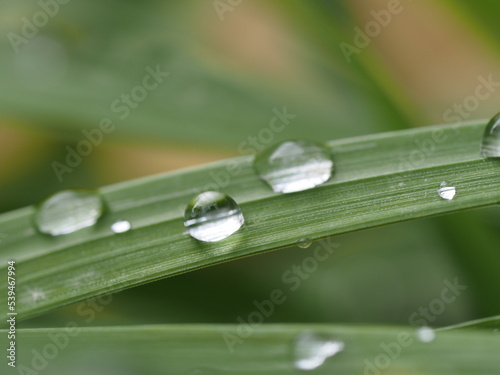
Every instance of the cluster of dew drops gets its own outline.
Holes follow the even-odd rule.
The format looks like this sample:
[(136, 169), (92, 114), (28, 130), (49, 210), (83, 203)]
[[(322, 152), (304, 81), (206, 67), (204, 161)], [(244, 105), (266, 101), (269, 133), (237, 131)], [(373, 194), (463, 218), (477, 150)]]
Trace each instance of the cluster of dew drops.
[[(329, 148), (320, 144), (303, 140), (286, 141), (273, 146), (257, 155), (254, 160), (254, 169), (261, 179), (271, 187), (274, 192), (286, 194), (312, 189), (330, 180), (334, 173), (334, 162)], [(57, 192), (39, 204), (34, 216), (34, 224), (40, 232), (54, 236), (65, 235), (95, 225), (104, 212), (104, 201), (97, 191), (72, 189)], [(190, 236), (202, 242), (217, 242), (227, 238), (239, 230), (246, 222), (239, 205), (229, 196), (221, 192), (207, 191), (198, 195), (189, 202), (185, 211), (184, 224)], [(500, 113), (491, 119), (486, 128), (481, 145), (481, 155), (486, 158), (500, 158)], [(438, 196), (444, 200), (453, 200), (456, 194), (456, 188), (443, 181), (437, 189)], [(110, 225), (110, 230), (116, 234), (128, 232), (132, 229), (132, 223), (121, 218)], [(308, 238), (298, 241), (297, 246), (306, 247), (312, 242)]]
[[(321, 145), (308, 141), (301, 140), (283, 142), (272, 147), (257, 155), (254, 160), (254, 167), (259, 176), (277, 193), (293, 193), (313, 188), (322, 184), (330, 179), (334, 171), (334, 164), (329, 149)], [(101, 195), (97, 191), (80, 189), (72, 189), (58, 192), (41, 202), (35, 212), (34, 221), (37, 228), (40, 232), (54, 236), (66, 235), (88, 227), (94, 226), (104, 213), (105, 204)], [(236, 232), (244, 225), (245, 221), (243, 214), (238, 204), (229, 196), (223, 193), (214, 191), (206, 191), (196, 196), (189, 202), (185, 211), (184, 222), (188, 234), (197, 240), (204, 242), (217, 242), (227, 238)], [(132, 225), (129, 221), (122, 219), (111, 224), (110, 229), (113, 233), (125, 233), (132, 229)], [(297, 244), (302, 247), (307, 247), (309, 242), (304, 239)]]
[[(254, 169), (259, 176), (274, 192), (286, 194), (307, 190), (323, 184), (332, 178), (334, 171), (334, 162), (330, 151), (326, 146), (305, 140), (286, 141), (273, 146), (257, 155), (254, 160)], [(41, 202), (35, 212), (34, 219), (35, 225), (40, 232), (54, 236), (65, 235), (95, 225), (104, 212), (105, 205), (101, 196), (96, 191), (72, 189), (58, 192)], [(189, 202), (185, 211), (184, 224), (189, 235), (195, 239), (204, 242), (216, 242), (226, 239), (239, 230), (246, 223), (243, 214), (238, 204), (228, 195), (213, 191), (207, 191), (198, 195)], [(294, 365), (299, 370), (312, 370), (322, 365), (325, 360), (342, 351), (345, 346), (344, 342), (332, 338), (319, 336), (313, 333), (306, 333), (298, 336), (294, 344), (295, 358)], [(481, 155), (485, 158), (500, 158), (500, 114), (496, 114), (487, 125), (481, 144)], [(443, 181), (437, 189), (438, 196), (444, 200), (454, 200), (456, 188)], [(110, 230), (116, 234), (125, 233), (133, 228), (128, 220), (120, 219), (110, 224)], [(424, 327), (417, 331), (417, 339), (422, 342), (430, 342), (434, 340), (435, 334), (431, 328)], [(312, 242), (308, 237), (298, 241), (297, 246), (304, 248), (309, 247)]]

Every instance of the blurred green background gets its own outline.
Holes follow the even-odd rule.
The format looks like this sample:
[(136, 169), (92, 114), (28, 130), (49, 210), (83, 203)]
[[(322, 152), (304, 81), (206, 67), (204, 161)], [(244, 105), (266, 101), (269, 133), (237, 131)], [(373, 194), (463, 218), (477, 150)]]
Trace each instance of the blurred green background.
[[(37, 2), (0, 0), (0, 112), (0, 213), (33, 204), (54, 191), (72, 187), (94, 187), (241, 155), (243, 143), (269, 126), (275, 107), (297, 116), (273, 141), (300, 138), (322, 141), (460, 120), (487, 118), (497, 112), (500, 91), (494, 88), (469, 111), (456, 109), (475, 94), (482, 78), (500, 82), (498, 44), (500, 3), (493, 1), (402, 1), (376, 34), (347, 61), (341, 48), (342, 42), (355, 46), (354, 37), (384, 14), (393, 1), (262, 0), (226, 1), (75, 1), (59, 5), (53, 16), (14, 52), (12, 32), (22, 37), (23, 26), (43, 9)], [(443, 217), (427, 219), (336, 237), (340, 249), (294, 292), (267, 322), (327, 322), (408, 324), (411, 315), (441, 295), (444, 280), (458, 280), (469, 287), (430, 324), (438, 326), (498, 314), (500, 213), (497, 207)], [(91, 324), (192, 323), (234, 323), (254, 310), (253, 301), (266, 299), (274, 288), (284, 288), (281, 275), (293, 265), (301, 263), (314, 249), (293, 248), (197, 271), (118, 293)], [(111, 118), (117, 127), (59, 182), (53, 169), (53, 162), (65, 163), (67, 147), (76, 148), (85, 137), (82, 131), (96, 129), (103, 118)], [(170, 75), (123, 119), (110, 108), (113, 102), (143, 83), (147, 67), (158, 67)], [(78, 304), (23, 323), (21, 327), (59, 326), (70, 319), (78, 320)]]

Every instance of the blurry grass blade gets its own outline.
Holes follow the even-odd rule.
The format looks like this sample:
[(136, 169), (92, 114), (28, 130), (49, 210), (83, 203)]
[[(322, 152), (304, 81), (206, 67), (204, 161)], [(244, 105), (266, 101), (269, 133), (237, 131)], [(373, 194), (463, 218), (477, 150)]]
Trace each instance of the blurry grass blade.
[[(18, 306), (19, 319), (39, 314), (63, 305), (93, 296), (117, 291), (147, 282), (214, 264), (293, 245), (303, 238), (314, 240), (334, 235), (412, 219), (500, 203), (500, 164), (498, 160), (485, 160), (479, 156), (479, 146), (486, 123), (467, 123), (395, 132), (328, 142), (336, 164), (335, 176), (326, 184), (311, 190), (285, 195), (276, 194), (257, 176), (252, 165), (253, 157), (242, 157), (194, 169), (126, 182), (102, 188), (101, 194), (109, 210), (96, 225), (65, 236), (51, 237), (37, 233), (32, 225), (33, 207), (29, 207), (0, 216), (0, 232), (6, 235), (1, 244), (0, 263), (4, 274), (9, 258), (17, 261)], [(245, 217), (245, 226), (226, 240), (212, 244), (198, 242), (186, 234), (183, 219), (184, 208), (196, 193), (219, 188), (232, 197), (239, 205)], [(451, 202), (440, 198), (437, 191), (443, 181), (457, 188), (456, 196)], [(117, 235), (109, 228), (117, 220), (128, 220), (134, 230)], [(6, 306), (5, 285), (0, 296), (0, 306)]]
[[(295, 348), (299, 334), (312, 333), (334, 340), (343, 345), (341, 351), (325, 359), (322, 365), (316, 368), (313, 374), (361, 374), (382, 373), (432, 375), (472, 375), (497, 373), (500, 363), (500, 339), (486, 330), (456, 331), (438, 331), (434, 342), (426, 343), (418, 341), (414, 327), (369, 327), (325, 325), (269, 325), (253, 328), (252, 333), (244, 339), (239, 336), (239, 325), (194, 325), (166, 326), (149, 326), (78, 328), (69, 333), (65, 328), (19, 330), (18, 365), (31, 368), (36, 353), (41, 353), (52, 344), (54, 338), (66, 344), (63, 349), (58, 348), (56, 357), (48, 360), (46, 368), (51, 375), (80, 373), (133, 375), (142, 374), (285, 374), (301, 373), (296, 368), (297, 355)], [(17, 370), (6, 367), (5, 375), (17, 374)], [(237, 344), (227, 339), (236, 338)], [(6, 331), (1, 331), (2, 337), (6, 337)]]
[(493, 333), (500, 336), (500, 315), (497, 316), (490, 317), (462, 323), (455, 325), (443, 328), (442, 330), (449, 330), (466, 329), (464, 328), (471, 329), (485, 329), (489, 330), (493, 329)]

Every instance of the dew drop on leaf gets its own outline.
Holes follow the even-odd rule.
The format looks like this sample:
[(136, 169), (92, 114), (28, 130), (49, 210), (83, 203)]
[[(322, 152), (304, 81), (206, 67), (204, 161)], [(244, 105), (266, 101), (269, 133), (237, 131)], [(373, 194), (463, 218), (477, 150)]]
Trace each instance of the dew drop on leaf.
[(303, 248), (308, 248), (312, 245), (313, 241), (311, 239), (307, 238), (302, 238), (304, 239), (299, 240), (297, 244), (298, 247)]
[(87, 227), (93, 226), (103, 214), (104, 208), (103, 202), (100, 196), (97, 192), (90, 190), (66, 190), (55, 193), (46, 199), (38, 206), (34, 216), (34, 221), (35, 225), (40, 232), (54, 236), (62, 235), (71, 233)]
[(205, 242), (215, 242), (220, 241), (230, 236), (241, 228), (245, 221), (240, 208), (236, 202), (230, 196), (217, 192), (209, 191), (196, 196), (188, 205), (185, 212), (185, 219), (184, 224), (191, 236), (196, 239)]
[(111, 226), (111, 230), (115, 233), (117, 234), (121, 233), (124, 233), (130, 230), (131, 228), (131, 224), (129, 221), (125, 220), (117, 220), (119, 221), (115, 221)]
[(483, 157), (488, 158), (496, 158), (500, 157), (500, 113), (492, 118), (488, 123), (483, 136), (481, 147), (481, 153)]
[(435, 330), (429, 327), (423, 327), (417, 330), (417, 337), (420, 342), (427, 343), (433, 342), (436, 336)]
[(300, 370), (313, 370), (318, 368), (329, 358), (344, 350), (345, 345), (342, 341), (336, 340), (330, 337), (322, 336), (311, 333), (303, 333), (297, 337), (294, 343), (294, 367)]
[(440, 188), (438, 189), (438, 193), (441, 198), (445, 200), (451, 200), (455, 197), (456, 193), (456, 188), (454, 187), (449, 187), (446, 182), (442, 182)]
[(334, 164), (330, 152), (327, 148), (312, 142), (301, 140), (299, 141), (288, 141), (280, 143), (265, 150), (261, 153), (257, 155), (254, 161), (254, 167), (259, 175), (275, 192), (284, 193), (291, 193), (310, 189), (322, 184), (332, 177)]

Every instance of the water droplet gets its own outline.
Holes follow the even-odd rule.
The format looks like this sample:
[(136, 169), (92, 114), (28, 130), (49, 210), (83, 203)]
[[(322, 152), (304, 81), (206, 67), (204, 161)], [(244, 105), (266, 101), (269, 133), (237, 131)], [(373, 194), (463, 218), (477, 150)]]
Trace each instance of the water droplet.
[(185, 212), (185, 225), (190, 235), (196, 239), (206, 242), (216, 242), (225, 239), (240, 229), (244, 223), (244, 217), (237, 203), (230, 197), (222, 193), (209, 191), (196, 196), (188, 205)]
[(257, 155), (254, 162), (254, 167), (261, 178), (270, 185), (275, 192), (286, 193), (290, 193), (310, 189), (322, 184), (332, 177), (334, 164), (329, 150), (323, 146), (307, 141), (287, 141), (274, 146)]
[(297, 369), (304, 370), (313, 370), (319, 367), (329, 358), (342, 351), (345, 346), (343, 342), (311, 333), (305, 333), (298, 337), (294, 344), (294, 353), (295, 359), (294, 364)]
[(429, 343), (435, 340), (436, 335), (435, 330), (429, 327), (423, 327), (417, 330), (417, 336), (418, 340), (424, 343)]
[(34, 216), (34, 221), (37, 228), (40, 232), (55, 236), (72, 233), (81, 229), (94, 225), (103, 213), (103, 203), (101, 198), (96, 192), (88, 190), (64, 190), (52, 195), (40, 204)]
[(301, 248), (307, 248), (311, 246), (313, 242), (312, 240), (308, 238), (305, 238), (298, 241), (297, 246)]
[(447, 200), (452, 200), (454, 197), (456, 193), (456, 188), (454, 187), (448, 187), (446, 182), (442, 182), (441, 185), (442, 186), (438, 189), (438, 193), (441, 198)]
[(111, 230), (115, 233), (120, 234), (118, 233), (123, 233), (129, 231), (131, 228), (131, 224), (129, 221), (125, 220), (118, 220), (111, 225)]
[(496, 158), (500, 157), (500, 113), (498, 113), (490, 120), (486, 127), (485, 132), (483, 136), (481, 147), (481, 153), (483, 157), (488, 158)]

